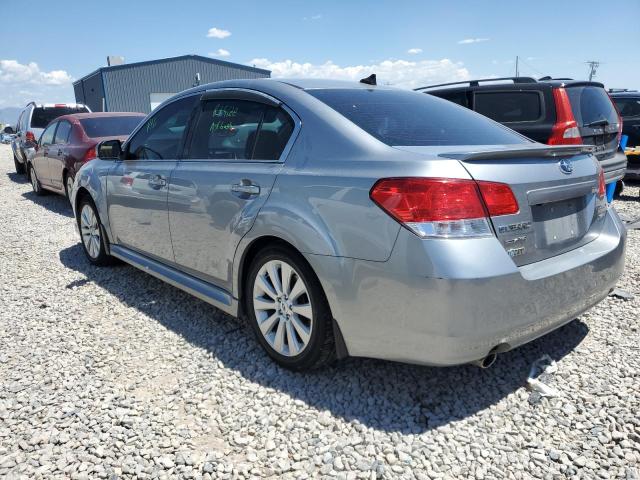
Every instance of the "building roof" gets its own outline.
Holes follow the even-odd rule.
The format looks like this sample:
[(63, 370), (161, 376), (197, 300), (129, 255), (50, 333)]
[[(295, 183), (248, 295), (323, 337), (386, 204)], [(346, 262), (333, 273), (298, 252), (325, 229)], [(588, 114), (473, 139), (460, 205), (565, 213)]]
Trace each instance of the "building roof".
[(130, 63), (126, 63), (119, 65), (101, 67), (77, 80), (77, 81), (72, 84), (75, 85), (98, 73), (109, 71), (135, 68), (141, 66), (167, 63), (181, 60), (190, 59), (212, 64), (234, 68), (240, 70), (245, 70), (270, 75), (272, 71), (249, 66), (211, 58), (199, 55), (181, 55), (183, 56), (171, 57), (160, 59)]

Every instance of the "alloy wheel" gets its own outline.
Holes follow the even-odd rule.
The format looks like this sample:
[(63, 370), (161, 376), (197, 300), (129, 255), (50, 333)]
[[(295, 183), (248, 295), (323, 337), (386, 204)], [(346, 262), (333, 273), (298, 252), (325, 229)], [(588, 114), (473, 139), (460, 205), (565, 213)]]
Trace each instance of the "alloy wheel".
[(80, 215), (80, 224), (82, 239), (86, 250), (91, 258), (95, 259), (99, 256), (100, 252), (101, 238), (100, 229), (97, 216), (91, 206), (86, 203), (82, 208)]
[(71, 194), (74, 183), (74, 179), (69, 175), (66, 178), (66, 191), (68, 199), (71, 200)]
[(253, 307), (259, 330), (268, 343), (278, 354), (289, 357), (297, 356), (302, 353), (310, 342), (314, 319), (314, 313), (312, 308), (307, 286), (303, 279), (293, 267), (283, 260), (270, 260), (261, 267), (255, 278), (253, 288)]

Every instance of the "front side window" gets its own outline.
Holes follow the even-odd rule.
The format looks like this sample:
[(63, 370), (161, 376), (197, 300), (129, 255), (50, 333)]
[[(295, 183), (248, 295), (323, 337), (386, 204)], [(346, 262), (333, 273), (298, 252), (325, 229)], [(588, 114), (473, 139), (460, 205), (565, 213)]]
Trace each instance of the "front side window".
[(476, 92), (474, 98), (474, 110), (500, 123), (521, 122), (536, 121), (542, 116), (541, 100), (540, 95), (536, 92), (508, 92)]
[(278, 160), (282, 153), (293, 131), (294, 123), (290, 116), (281, 109), (252, 101), (220, 99), (203, 102), (195, 125), (188, 151), (187, 158), (194, 159), (249, 160)]
[(51, 145), (53, 142), (55, 129), (58, 124), (56, 121), (55, 123), (51, 124), (42, 134), (40, 138), (40, 145), (43, 146)]
[(67, 144), (68, 140), (71, 129), (71, 124), (66, 121), (60, 121), (57, 129), (55, 133), (55, 137), (54, 142), (56, 144)]
[(130, 140), (127, 149), (127, 159), (131, 160), (138, 159), (151, 160), (176, 159), (184, 137), (189, 119), (198, 98), (197, 96), (188, 96), (175, 101), (165, 106), (146, 121)]
[(306, 91), (332, 108), (375, 138), (390, 146), (496, 145), (525, 144), (530, 142), (515, 132), (472, 111), (431, 95), (397, 89), (312, 89)]

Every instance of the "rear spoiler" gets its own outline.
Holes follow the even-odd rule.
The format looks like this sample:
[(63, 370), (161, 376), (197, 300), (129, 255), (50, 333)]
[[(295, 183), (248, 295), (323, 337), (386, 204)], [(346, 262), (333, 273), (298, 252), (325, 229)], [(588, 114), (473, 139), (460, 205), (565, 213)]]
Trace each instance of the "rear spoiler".
[(560, 145), (556, 146), (540, 146), (520, 148), (510, 148), (491, 150), (485, 150), (461, 152), (440, 153), (439, 157), (454, 159), (464, 161), (495, 160), (511, 158), (540, 157), (561, 157), (592, 153), (596, 147), (588, 145)]

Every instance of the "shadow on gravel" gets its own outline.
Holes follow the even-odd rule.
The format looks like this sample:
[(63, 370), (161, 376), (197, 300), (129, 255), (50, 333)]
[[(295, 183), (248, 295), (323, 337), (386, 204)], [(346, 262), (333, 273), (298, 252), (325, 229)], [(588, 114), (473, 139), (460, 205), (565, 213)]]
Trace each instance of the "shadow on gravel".
[(52, 192), (39, 196), (32, 191), (29, 191), (22, 194), (24, 198), (52, 212), (66, 217), (73, 218), (73, 211), (69, 202), (65, 196), (59, 195)]
[(25, 184), (23, 183), (28, 183), (28, 178), (27, 180), (26, 175), (15, 173), (17, 172), (9, 172), (11, 173), (7, 173), (7, 177), (12, 181), (16, 183), (20, 183)]
[[(85, 275), (87, 279), (105, 289), (126, 305), (137, 309), (198, 347), (204, 349), (228, 368), (236, 371), (248, 380), (287, 394), (322, 411), (383, 431), (417, 434), (470, 416), (492, 405), (524, 385), (532, 362), (545, 353), (557, 361), (573, 350), (588, 333), (587, 325), (577, 320), (533, 342), (500, 356), (494, 366), (486, 370), (471, 366), (431, 368), (367, 359), (348, 359), (332, 367), (306, 374), (292, 373), (275, 365), (262, 350), (249, 327), (203, 302), (130, 266), (123, 265), (110, 268), (96, 268), (87, 262), (79, 244), (59, 252), (62, 265)], [(216, 365), (201, 367), (213, 371)], [(73, 282), (68, 289), (83, 283)], [(83, 295), (81, 285), (76, 295)]]

